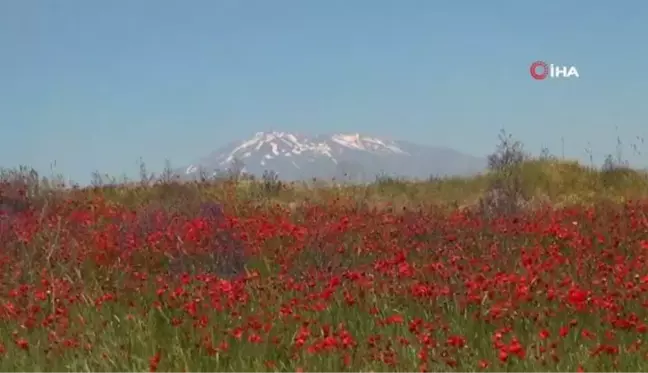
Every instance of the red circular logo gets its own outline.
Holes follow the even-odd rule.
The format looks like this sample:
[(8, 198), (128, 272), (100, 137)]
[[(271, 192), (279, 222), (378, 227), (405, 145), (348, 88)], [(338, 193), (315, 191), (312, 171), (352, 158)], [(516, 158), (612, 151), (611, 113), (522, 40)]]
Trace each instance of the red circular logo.
[(534, 80), (543, 80), (548, 76), (549, 72), (549, 68), (548, 66), (545, 62), (541, 61), (536, 61), (531, 64), (530, 69), (530, 73)]

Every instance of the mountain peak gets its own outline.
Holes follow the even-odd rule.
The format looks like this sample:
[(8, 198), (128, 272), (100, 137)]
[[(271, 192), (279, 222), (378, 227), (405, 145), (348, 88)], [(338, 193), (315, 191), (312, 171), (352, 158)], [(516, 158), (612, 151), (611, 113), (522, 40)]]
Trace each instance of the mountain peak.
[[(246, 171), (253, 174), (262, 174), (264, 170), (272, 170), (289, 179), (297, 179), (317, 177), (335, 177), (338, 173), (349, 174), (348, 170), (342, 172), (339, 168), (348, 168), (351, 164), (355, 170), (361, 169), (373, 174), (368, 177), (374, 179), (376, 173), (401, 174), (411, 167), (414, 174), (426, 173), (428, 168), (434, 171), (434, 167), (430, 168), (430, 160), (419, 158), (428, 151), (439, 152), (438, 148), (421, 146), (369, 136), (358, 133), (344, 133), (310, 136), (289, 132), (273, 130), (255, 133), (253, 137), (222, 148), (211, 156), (183, 170), (186, 175), (195, 174), (199, 168), (206, 170), (227, 169), (236, 158), (244, 163)], [(486, 164), (477, 158), (455, 152), (454, 156), (461, 160), (457, 169), (469, 167), (472, 172), (477, 168), (469, 165)], [(452, 163), (452, 155), (445, 154), (432, 161), (438, 170), (446, 170), (445, 164)], [(409, 171), (402, 176), (411, 176)]]

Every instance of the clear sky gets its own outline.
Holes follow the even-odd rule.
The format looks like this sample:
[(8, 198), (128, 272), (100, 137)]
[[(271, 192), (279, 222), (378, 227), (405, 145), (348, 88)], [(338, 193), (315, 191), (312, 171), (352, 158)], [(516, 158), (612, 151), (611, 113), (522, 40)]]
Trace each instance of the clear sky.
[[(559, 156), (563, 137), (566, 156), (589, 160), (586, 149), (591, 147), (596, 162), (615, 150), (617, 134), (626, 145), (624, 157), (641, 166), (648, 166), (648, 144), (638, 146), (644, 155), (635, 155), (630, 146), (638, 137), (648, 137), (648, 0), (531, 1), (393, 0), (136, 0), (89, 1), (85, 0), (1, 0), (0, 9), (0, 166), (30, 165), (47, 174), (56, 160), (56, 170), (78, 181), (87, 181), (92, 170), (136, 176), (138, 160), (141, 156), (152, 170), (160, 170), (166, 158), (181, 167), (233, 140), (249, 138), (257, 131), (280, 130), (308, 133), (355, 132), (445, 146), (477, 155), (487, 155), (496, 144), (499, 129), (504, 128), (525, 143), (527, 150), (538, 153), (543, 145)], [(533, 81), (528, 66), (536, 60), (577, 67), (580, 79)]]

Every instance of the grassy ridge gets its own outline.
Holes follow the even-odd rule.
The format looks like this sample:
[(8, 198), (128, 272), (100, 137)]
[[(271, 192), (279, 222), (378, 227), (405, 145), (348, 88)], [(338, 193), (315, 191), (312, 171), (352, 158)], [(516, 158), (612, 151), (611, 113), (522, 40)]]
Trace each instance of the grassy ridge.
[[(345, 185), (341, 187), (331, 187), (331, 182), (301, 182), (269, 186), (261, 181), (228, 181), (197, 183), (176, 183), (148, 186), (133, 185), (127, 188), (111, 186), (79, 191), (75, 195), (83, 198), (87, 195), (101, 195), (118, 203), (137, 204), (143, 201), (176, 200), (215, 200), (222, 201), (232, 198), (266, 204), (298, 204), (304, 202), (321, 203), (334, 198), (346, 198), (380, 208), (388, 205), (412, 207), (423, 206), (456, 207), (466, 207), (475, 205), (491, 186), (498, 175), (492, 172), (473, 177), (435, 178), (425, 181), (406, 181), (390, 178), (380, 178), (368, 185)], [(555, 206), (589, 205), (602, 201), (620, 202), (645, 198), (648, 194), (648, 174), (642, 171), (621, 168), (607, 171), (584, 166), (576, 162), (549, 160), (530, 160), (517, 167), (515, 171), (521, 177), (523, 193), (535, 204), (549, 203)]]

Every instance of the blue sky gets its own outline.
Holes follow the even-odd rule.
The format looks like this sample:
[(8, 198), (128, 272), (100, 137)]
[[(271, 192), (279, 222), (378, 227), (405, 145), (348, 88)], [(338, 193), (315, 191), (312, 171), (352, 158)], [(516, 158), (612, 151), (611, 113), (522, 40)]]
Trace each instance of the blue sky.
[[(307, 133), (356, 132), (449, 147), (482, 156), (494, 148), (501, 127), (524, 142), (528, 151), (538, 152), (543, 145), (560, 156), (564, 137), (565, 155), (589, 161), (586, 149), (591, 148), (596, 162), (615, 150), (617, 134), (626, 145), (624, 156), (638, 166), (648, 166), (648, 144), (638, 146), (644, 155), (636, 155), (629, 146), (648, 134), (648, 48), (644, 47), (648, 30), (648, 1), (591, 1), (333, 0), (208, 0), (174, 1), (164, 0), (62, 1), (2, 0), (0, 8), (0, 166), (31, 165), (48, 175), (51, 167), (77, 181), (87, 181), (92, 170), (136, 176), (140, 156), (152, 170), (160, 169), (167, 157), (175, 166), (183, 166), (231, 141), (251, 137), (256, 131), (281, 130)], [(528, 69), (534, 60), (576, 66), (581, 78), (532, 81)]]

